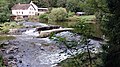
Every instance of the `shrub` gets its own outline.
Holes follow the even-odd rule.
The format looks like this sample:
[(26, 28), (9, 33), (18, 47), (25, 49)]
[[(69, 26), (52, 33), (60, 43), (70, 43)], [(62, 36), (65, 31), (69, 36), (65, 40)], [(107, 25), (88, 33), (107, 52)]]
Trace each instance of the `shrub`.
[(70, 21), (77, 21), (81, 18), (78, 16), (71, 16), (73, 17), (68, 17), (67, 20)]
[(4, 28), (2, 31), (2, 33), (6, 33), (5, 34), (9, 32), (9, 29), (8, 28)]
[(12, 22), (10, 25), (11, 28), (17, 27), (17, 26), (16, 22)]
[(68, 17), (72, 17), (76, 14), (73, 12), (69, 11), (68, 13)]
[(4, 22), (6, 23), (2, 24), (2, 26), (9, 26), (11, 24), (8, 22)]
[(3, 63), (3, 58), (0, 54), (0, 67), (5, 67)]
[(52, 9), (50, 14), (49, 15), (49, 20), (52, 21), (62, 21), (66, 20), (67, 16), (67, 12), (65, 8), (59, 7), (61, 8), (56, 8)]
[(39, 21), (42, 22), (48, 22), (48, 14), (44, 13), (46, 14), (41, 14), (39, 17)]

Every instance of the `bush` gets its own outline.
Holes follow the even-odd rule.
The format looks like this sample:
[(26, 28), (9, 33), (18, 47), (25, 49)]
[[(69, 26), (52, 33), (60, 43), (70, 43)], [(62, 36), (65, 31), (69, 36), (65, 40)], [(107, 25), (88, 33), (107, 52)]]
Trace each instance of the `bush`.
[(68, 17), (72, 17), (76, 14), (73, 12), (69, 11), (68, 13)]
[(66, 20), (67, 16), (67, 12), (65, 8), (59, 7), (61, 8), (56, 8), (52, 9), (50, 14), (49, 15), (49, 20), (52, 21), (62, 21)]
[(6, 28), (2, 30), (2, 33), (6, 33), (5, 34), (9, 32), (9, 30), (10, 29)]
[(3, 58), (0, 54), (0, 67), (5, 67), (3, 63)]
[(71, 16), (73, 17), (68, 17), (67, 20), (70, 21), (77, 21), (81, 18), (78, 16)]
[(12, 22), (11, 24), (10, 22), (10, 27), (13, 28), (17, 27), (17, 26), (16, 22)]
[(39, 21), (42, 22), (48, 22), (48, 14), (41, 14), (39, 17)]

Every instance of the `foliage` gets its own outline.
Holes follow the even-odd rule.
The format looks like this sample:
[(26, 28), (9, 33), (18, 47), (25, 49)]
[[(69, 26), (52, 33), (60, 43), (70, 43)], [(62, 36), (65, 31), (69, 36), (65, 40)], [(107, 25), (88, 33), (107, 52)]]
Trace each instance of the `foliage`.
[(20, 28), (24, 27), (21, 25), (19, 25), (15, 22), (6, 22), (1, 24), (0, 23), (1, 28), (0, 26), (0, 33), (5, 33), (5, 34), (9, 32), (9, 29)]
[(56, 4), (58, 8), (59, 7), (66, 7), (66, 0), (57, 0)]
[(9, 30), (8, 28), (3, 28), (3, 30), (1, 32), (5, 34), (6, 34), (10, 31)]
[[(90, 67), (88, 62), (89, 62), (88, 53), (86, 52), (85, 53), (82, 53), (76, 56), (71, 58), (69, 58), (67, 60), (62, 61), (59, 65), (63, 67)], [(101, 55), (98, 54), (93, 54), (91, 52), (92, 60), (94, 61), (92, 62), (92, 67), (102, 67), (102, 60), (101, 60)], [(76, 62), (76, 60), (77, 60), (79, 63)], [(77, 59), (75, 60), (75, 59)]]
[(80, 20), (81, 19), (85, 20), (83, 19), (90, 20), (95, 20), (96, 19), (95, 15), (88, 15), (86, 16), (85, 14), (84, 16), (80, 16)]
[(76, 14), (73, 12), (69, 11), (68, 13), (68, 17), (72, 17)]
[(48, 22), (48, 14), (41, 14), (39, 17), (40, 22)]
[(84, 23), (87, 21), (85, 19), (81, 19), (74, 27), (75, 28), (75, 32), (76, 30), (78, 34), (79, 33), (83, 34), (83, 35), (88, 37), (92, 36), (93, 31), (92, 31), (90, 26), (88, 25), (90, 24)]
[(84, 3), (79, 6), (88, 14), (95, 14), (97, 12), (105, 11), (106, 12), (107, 11), (106, 7), (107, 9), (106, 4), (106, 0), (85, 0), (81, 2)]
[(20, 28), (24, 26), (18, 24), (15, 22), (6, 22), (0, 25), (3, 26), (0, 28), (6, 28), (10, 29), (15, 28)]
[(104, 17), (102, 17), (104, 21), (103, 22), (104, 31), (106, 35), (106, 36), (109, 40), (107, 45), (107, 49), (105, 50), (107, 55), (104, 62), (105, 63), (105, 67), (119, 67), (120, 65), (120, 61), (119, 63), (120, 59), (120, 53), (119, 55), (120, 49), (120, 18), (119, 20), (120, 16), (120, 6), (119, 8), (120, 4), (120, 1), (118, 0), (107, 0), (107, 1), (109, 12), (105, 12), (104, 15), (105, 13)]
[(49, 13), (49, 17), (48, 17), (50, 21), (62, 21), (66, 20), (67, 16), (67, 12), (65, 8), (59, 7), (61, 8), (56, 8), (52, 9), (50, 15)]
[(40, 7), (49, 7), (47, 8), (52, 7), (56, 7), (56, 4), (57, 0), (32, 0), (34, 3)]
[(68, 11), (77, 12), (81, 11), (80, 6), (81, 2), (80, 4), (80, 0), (67, 0), (66, 3), (66, 8)]
[(3, 59), (1, 55), (0, 57), (0, 67), (5, 67), (3, 63)]
[(74, 21), (76, 22), (81, 18), (78, 16), (73, 15), (75, 16), (69, 17), (68, 16), (67, 21)]
[(0, 22), (4, 22), (9, 21), (9, 15), (8, 15), (5, 13), (0, 13)]
[(0, 22), (3, 22), (8, 21), (9, 17), (9, 11), (8, 4), (6, 0), (0, 0)]

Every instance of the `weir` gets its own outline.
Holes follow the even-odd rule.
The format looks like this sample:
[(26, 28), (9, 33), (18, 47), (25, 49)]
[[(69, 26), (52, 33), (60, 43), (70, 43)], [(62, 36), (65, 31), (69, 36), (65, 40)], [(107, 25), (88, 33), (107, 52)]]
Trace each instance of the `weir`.
[(63, 28), (59, 26), (46, 26), (48, 27), (44, 27), (36, 28), (36, 31), (39, 31), (39, 35), (40, 33), (39, 37), (46, 37), (50, 35), (52, 33), (56, 33), (66, 31), (72, 31), (74, 29), (72, 28)]

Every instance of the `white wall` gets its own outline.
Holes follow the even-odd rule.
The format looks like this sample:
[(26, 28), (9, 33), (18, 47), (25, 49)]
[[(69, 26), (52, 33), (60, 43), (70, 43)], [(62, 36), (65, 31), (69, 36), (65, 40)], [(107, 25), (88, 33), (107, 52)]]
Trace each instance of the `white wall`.
[(31, 6), (26, 10), (12, 10), (12, 14), (15, 15), (35, 15), (35, 11), (36, 12), (32, 6)]
[(34, 7), (36, 12), (38, 12), (38, 8), (31, 0), (30, 4)]

